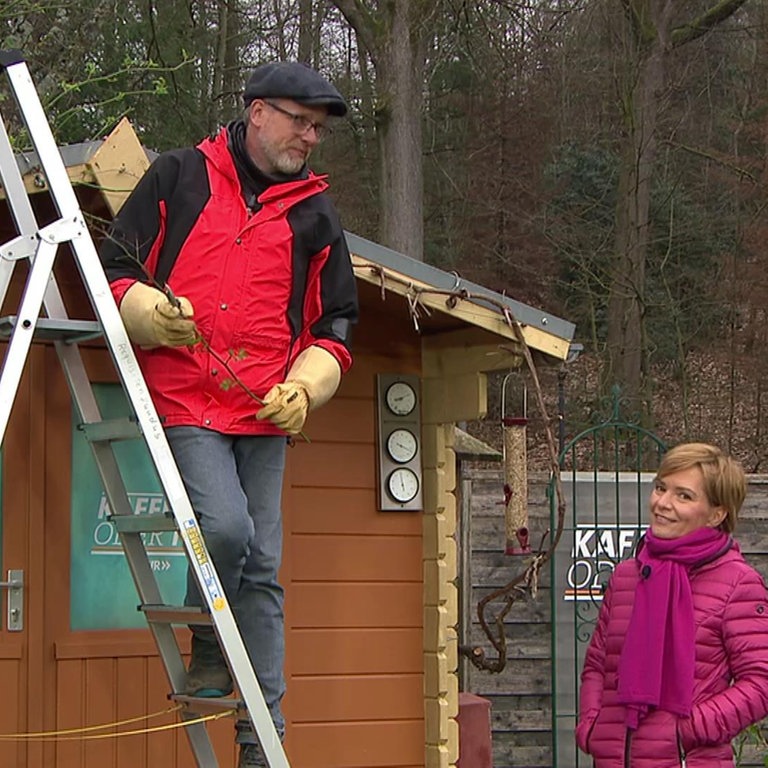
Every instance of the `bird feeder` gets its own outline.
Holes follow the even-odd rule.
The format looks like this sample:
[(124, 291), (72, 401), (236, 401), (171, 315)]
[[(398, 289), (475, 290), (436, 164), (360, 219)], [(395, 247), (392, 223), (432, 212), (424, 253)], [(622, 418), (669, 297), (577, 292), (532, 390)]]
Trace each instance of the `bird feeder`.
[(509, 374), (503, 379), (501, 416), (503, 439), (505, 525), (506, 540), (505, 555), (523, 555), (531, 553), (530, 536), (528, 525), (527, 472), (527, 389), (520, 374)]

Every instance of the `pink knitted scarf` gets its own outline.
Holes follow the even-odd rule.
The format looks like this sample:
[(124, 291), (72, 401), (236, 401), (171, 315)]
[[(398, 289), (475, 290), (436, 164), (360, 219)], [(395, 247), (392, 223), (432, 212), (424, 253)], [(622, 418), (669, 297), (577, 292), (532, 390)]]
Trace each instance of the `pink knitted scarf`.
[(694, 612), (689, 577), (690, 568), (707, 563), (727, 551), (732, 541), (727, 534), (719, 530), (705, 527), (675, 539), (660, 539), (648, 530), (636, 557), (641, 577), (637, 585), (632, 612), (618, 666), (618, 701), (626, 706), (626, 726), (635, 730), (641, 718), (652, 708), (659, 708), (683, 716), (690, 716), (694, 681), (695, 644)]

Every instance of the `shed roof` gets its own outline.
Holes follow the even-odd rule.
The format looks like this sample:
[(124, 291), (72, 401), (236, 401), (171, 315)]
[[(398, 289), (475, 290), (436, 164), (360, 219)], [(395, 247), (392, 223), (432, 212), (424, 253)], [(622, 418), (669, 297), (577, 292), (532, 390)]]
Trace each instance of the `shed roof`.
[(455, 427), (455, 434), (454, 451), (459, 458), (466, 460), (477, 460), (499, 462), (503, 460), (503, 454), (492, 446), (462, 429)]
[[(521, 335), (529, 347), (557, 359), (566, 359), (576, 327), (572, 323), (470, 281), (348, 232), (346, 236), (357, 279), (384, 292), (397, 294), (407, 299), (416, 327), (420, 329), (419, 317), (431, 316), (427, 322), (432, 329), (447, 330), (475, 326), (517, 344)], [(141, 145), (129, 121), (124, 118), (106, 139), (62, 146), (60, 152), (73, 184), (98, 184), (110, 208), (117, 211), (127, 195), (148, 166), (151, 156)], [(46, 186), (36, 153), (30, 151), (17, 154), (17, 162), (29, 192), (42, 191)]]
[(434, 310), (452, 317), (461, 322), (477, 326), (514, 342), (518, 342), (518, 331), (512, 326), (516, 322), (527, 345), (536, 350), (562, 360), (566, 359), (575, 330), (574, 324), (460, 277), (348, 232), (346, 236), (352, 256), (353, 265), (358, 279), (408, 298), (418, 326), (418, 309)]

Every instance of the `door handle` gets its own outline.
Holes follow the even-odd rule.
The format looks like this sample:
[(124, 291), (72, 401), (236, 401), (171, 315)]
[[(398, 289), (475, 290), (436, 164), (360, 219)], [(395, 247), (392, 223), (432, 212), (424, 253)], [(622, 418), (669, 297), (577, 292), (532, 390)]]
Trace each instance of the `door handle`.
[(9, 569), (7, 572), (7, 581), (0, 581), (0, 589), (4, 588), (8, 590), (7, 603), (7, 630), (14, 632), (23, 631), (23, 570), (19, 569)]

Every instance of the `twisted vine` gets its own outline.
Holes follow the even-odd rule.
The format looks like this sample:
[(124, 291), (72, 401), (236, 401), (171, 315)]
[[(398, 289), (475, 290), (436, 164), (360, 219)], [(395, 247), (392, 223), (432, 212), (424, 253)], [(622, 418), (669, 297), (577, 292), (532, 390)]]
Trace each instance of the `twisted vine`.
[[(517, 600), (537, 596), (540, 570), (552, 557), (563, 533), (566, 507), (561, 478), (559, 457), (536, 366), (522, 330), (523, 326), (513, 315), (508, 305), (484, 294), (474, 294), (461, 286), (458, 278), (453, 289), (445, 290), (420, 286), (387, 272), (380, 265), (367, 263), (355, 266), (369, 270), (378, 277), (383, 297), (387, 280), (407, 287), (406, 300), (415, 328), (419, 330), (419, 316), (431, 312), (421, 299), (428, 295), (446, 296), (446, 306), (452, 310), (461, 301), (481, 301), (497, 308), (514, 335), (519, 348), (500, 347), (523, 356), (532, 380), (537, 404), (543, 418), (549, 462), (554, 479), (557, 502), (557, 517), (554, 535), (549, 530), (544, 534), (538, 548), (525, 569), (506, 584), (482, 598), (477, 605), (477, 618), (484, 634), (497, 654), (497, 658), (488, 658), (481, 646), (459, 646), (459, 653), (467, 658), (477, 669), (499, 673), (505, 668), (507, 659), (507, 640), (503, 621)], [(501, 607), (492, 614), (492, 605), (501, 601)], [(545, 547), (547, 538), (550, 544)]]

